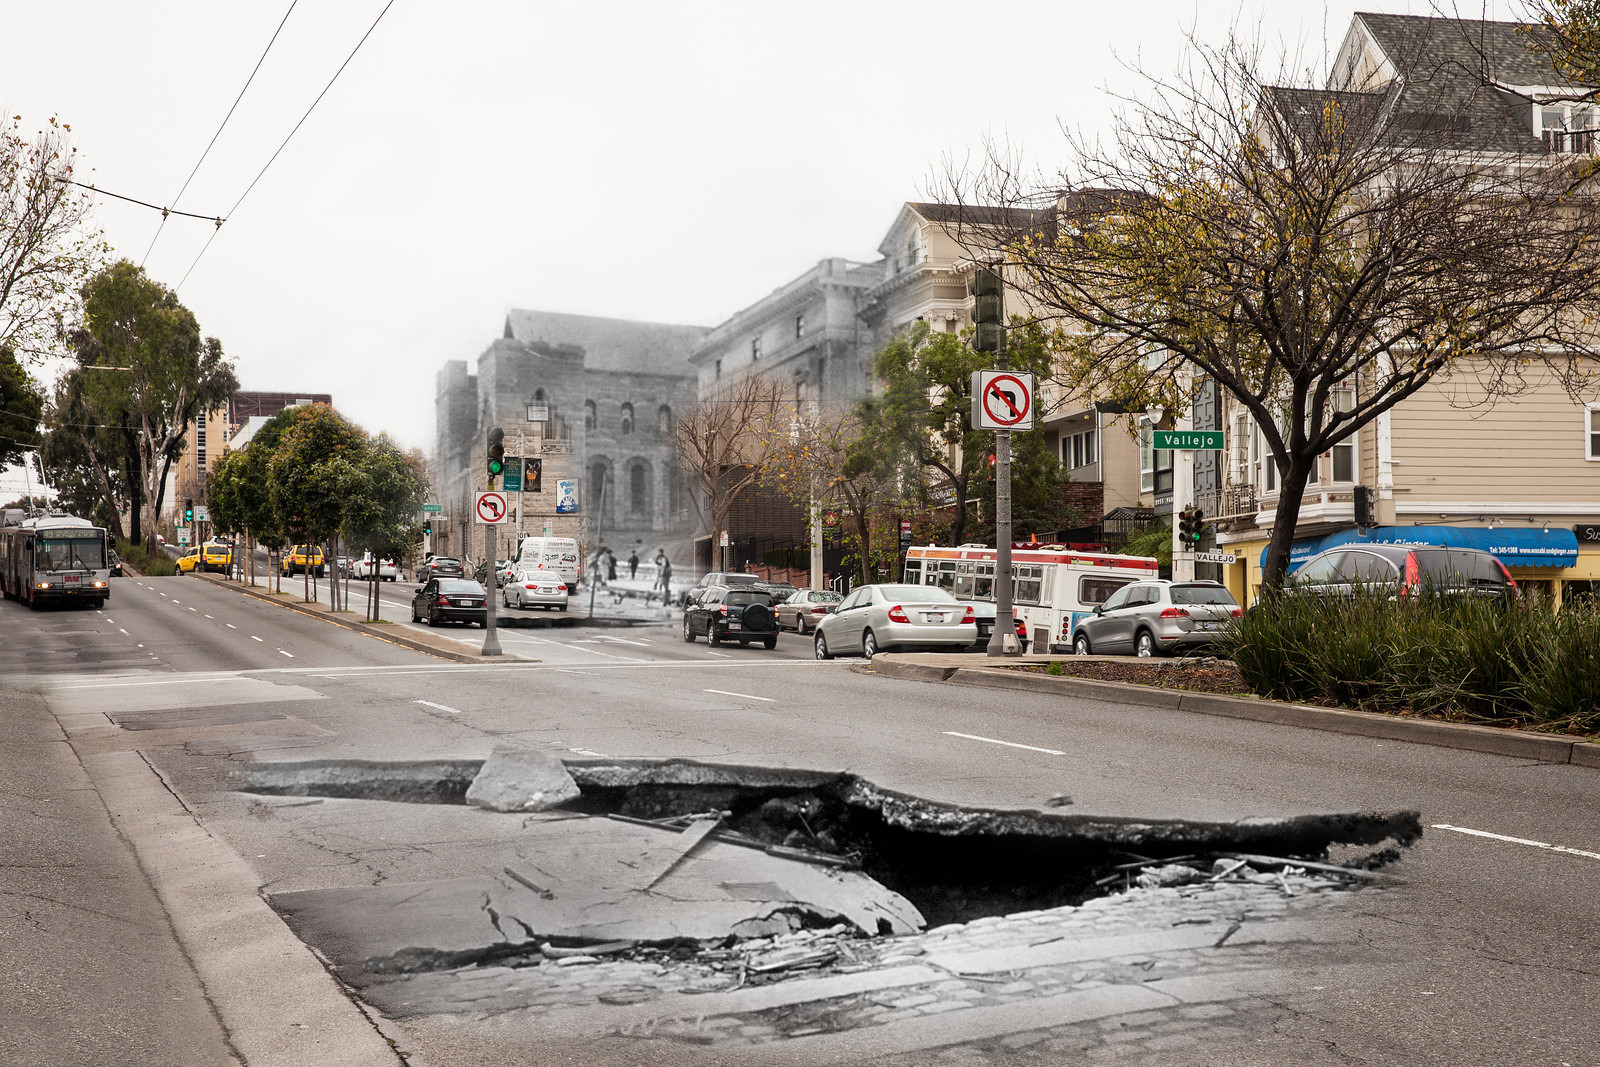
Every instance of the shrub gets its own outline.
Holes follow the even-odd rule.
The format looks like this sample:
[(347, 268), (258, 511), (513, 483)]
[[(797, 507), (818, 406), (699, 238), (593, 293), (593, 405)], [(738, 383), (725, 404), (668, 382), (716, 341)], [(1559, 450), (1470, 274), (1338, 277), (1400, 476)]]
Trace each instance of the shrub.
[(158, 550), (154, 555), (147, 553), (143, 546), (119, 540), (115, 546), (117, 552), (131, 569), (142, 575), (151, 576), (168, 576), (176, 573), (176, 565), (172, 560)]

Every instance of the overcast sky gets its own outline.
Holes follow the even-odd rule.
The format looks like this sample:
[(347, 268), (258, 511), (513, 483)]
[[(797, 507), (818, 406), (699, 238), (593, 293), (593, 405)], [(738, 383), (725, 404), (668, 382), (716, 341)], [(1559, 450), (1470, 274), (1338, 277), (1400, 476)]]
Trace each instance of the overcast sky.
[[(227, 221), (222, 228), (100, 196), (96, 219), (114, 249), (172, 288), (234, 361), (243, 389), (332, 394), (338, 408), (370, 431), (431, 452), (435, 374), (446, 360), (476, 361), (512, 307), (712, 326), (830, 255), (870, 261), (902, 201), (927, 198), (944, 159), (978, 153), (985, 138), (1007, 139), (1047, 172), (1062, 160), (1061, 124), (1104, 130), (1112, 104), (1106, 92), (1138, 88), (1126, 62), (1170, 73), (1191, 25), (1202, 39), (1221, 40), (1232, 23), (1313, 58), (1338, 45), (1355, 9), (1430, 14), (1427, 0), (1239, 3), (1184, 0), (974, 0), (909, 4), (867, 0), (774, 3), (310, 0), (268, 2), (58, 0), (8, 5), (0, 106), (37, 130), (54, 114), (73, 128), (86, 180), (111, 193)], [(21, 492), (13, 471), (0, 491)]]

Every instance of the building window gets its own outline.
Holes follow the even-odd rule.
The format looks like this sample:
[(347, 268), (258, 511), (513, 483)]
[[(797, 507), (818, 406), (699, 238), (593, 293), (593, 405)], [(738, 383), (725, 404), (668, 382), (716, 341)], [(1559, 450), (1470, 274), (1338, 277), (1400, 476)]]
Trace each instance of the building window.
[(592, 431), (597, 429), (598, 423), (597, 408), (596, 403), (592, 400), (586, 400), (584, 405), (585, 415), (585, 427), (586, 431)]
[(634, 418), (635, 414), (633, 404), (626, 402), (621, 405), (621, 433), (624, 435), (632, 435), (634, 428)]
[(1147, 418), (1141, 421), (1139, 436), (1140, 492), (1153, 492), (1155, 481), (1155, 453), (1153, 447), (1153, 425)]
[(1600, 461), (1600, 404), (1588, 404), (1585, 412), (1586, 424), (1586, 460)]
[(1062, 464), (1070, 469), (1074, 469), (1095, 463), (1097, 458), (1096, 439), (1096, 431), (1092, 429), (1066, 436), (1061, 439)]
[(805, 323), (805, 318), (804, 313), (800, 313), (795, 316), (794, 322), (795, 338), (798, 339), (804, 337)]
[(663, 404), (658, 409), (658, 432), (663, 435), (669, 434), (672, 429), (672, 413), (669, 405)]
[[(1355, 479), (1355, 473), (1357, 438), (1353, 435), (1332, 447), (1330, 460), (1331, 466), (1331, 480), (1335, 483), (1352, 483)], [(1332, 392), (1333, 407), (1336, 414), (1352, 411), (1355, 406), (1355, 390), (1353, 384), (1345, 383), (1336, 386)]]
[(714, 379), (720, 379), (722, 375), (723, 362), (721, 358), (718, 358), (714, 364)]
[(1248, 412), (1240, 411), (1235, 413), (1233, 423), (1232, 451), (1233, 463), (1233, 481), (1239, 485), (1251, 485), (1251, 466), (1250, 459), (1251, 437), (1251, 424)]
[(629, 469), (629, 513), (634, 516), (645, 515), (648, 510), (648, 471), (644, 464), (638, 462)]
[(760, 360), (763, 354), (762, 343), (762, 339), (759, 335), (751, 339), (750, 349), (752, 362)]
[(1599, 144), (1596, 131), (1600, 131), (1600, 109), (1581, 103), (1548, 103), (1534, 105), (1535, 134), (1541, 138), (1547, 152), (1567, 154), (1594, 154)]

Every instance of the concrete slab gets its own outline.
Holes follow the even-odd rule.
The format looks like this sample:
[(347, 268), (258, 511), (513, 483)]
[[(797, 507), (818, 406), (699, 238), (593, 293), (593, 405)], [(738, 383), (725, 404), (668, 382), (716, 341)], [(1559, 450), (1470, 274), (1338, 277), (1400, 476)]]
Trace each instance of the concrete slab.
[(467, 790), (466, 799), (469, 804), (499, 812), (540, 811), (559, 806), (577, 798), (581, 792), (562, 762), (549, 752), (512, 745), (496, 745)]

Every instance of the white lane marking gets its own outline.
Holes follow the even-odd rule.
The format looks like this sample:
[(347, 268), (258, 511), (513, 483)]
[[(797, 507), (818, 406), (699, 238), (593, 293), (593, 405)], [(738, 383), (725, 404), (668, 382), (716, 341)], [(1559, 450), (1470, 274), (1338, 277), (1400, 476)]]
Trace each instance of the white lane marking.
[(704, 692), (712, 693), (722, 695), (726, 695), (743, 699), (748, 699), (766, 702), (778, 702), (773, 698), (769, 698), (758, 696), (714, 689), (705, 689)]
[(250, 635), (252, 640), (259, 642), (263, 642), (263, 639), (258, 636)]
[(1575, 855), (1600, 861), (1600, 853), (1559, 845), (1446, 824), (1433, 824), (1432, 828), (1446, 830), (1474, 836), (1523, 845), (1565, 854)]
[(208, 614), (205, 614), (203, 617), (207, 619), (211, 619), (215, 617)]
[(649, 647), (650, 642), (625, 639), (607, 635), (600, 638), (603, 640), (619, 643), (634, 645), (642, 647)]
[(229, 629), (233, 629), (237, 630), (237, 626), (234, 624), (225, 624)]
[(129, 635), (129, 632), (124, 628), (119, 628), (121, 633), (125, 635)]
[(191, 607), (187, 610), (190, 610), (192, 612), (196, 612), (197, 614), (197, 609), (193, 607)]
[(295, 658), (292, 654), (286, 651), (281, 649), (276, 649), (279, 653), (289, 658)]
[(1066, 754), (1062, 751), (1044, 748), (951, 731), (945, 731), (945, 735), (965, 739), (972, 740), (1058, 756)]
[(593, 676), (593, 672), (589, 671), (575, 670), (563, 668), (552, 668), (553, 671), (561, 673), (567, 673), (582, 676)]
[(459, 710), (440, 704), (426, 700), (418, 699), (413, 702), (453, 714), (462, 714)]
[(706, 655), (722, 658), (731, 658), (730, 654), (707, 650)]

